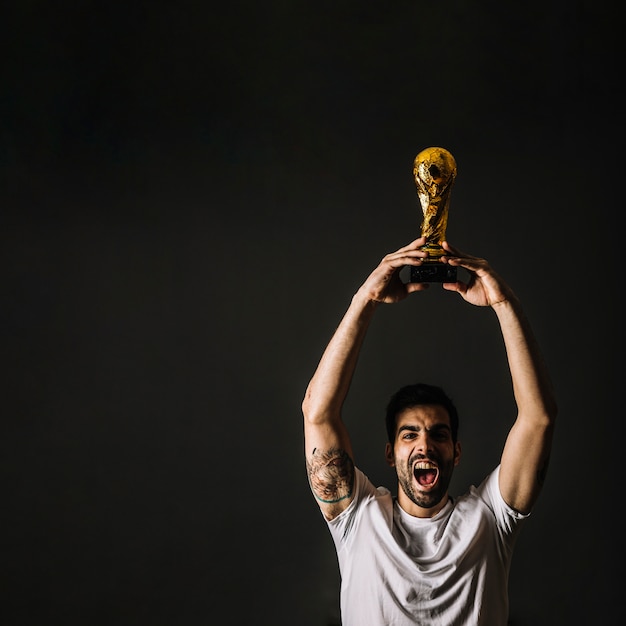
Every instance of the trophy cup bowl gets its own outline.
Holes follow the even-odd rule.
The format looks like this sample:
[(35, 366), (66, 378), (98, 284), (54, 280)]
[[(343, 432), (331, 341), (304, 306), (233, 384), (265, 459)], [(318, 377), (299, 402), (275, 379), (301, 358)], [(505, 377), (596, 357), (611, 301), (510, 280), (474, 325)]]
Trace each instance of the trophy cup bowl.
[(439, 260), (446, 253), (441, 244), (445, 239), (451, 192), (457, 173), (456, 161), (449, 151), (440, 147), (430, 147), (421, 151), (414, 159), (413, 173), (420, 205), (422, 210), (421, 236), (426, 238), (426, 243), (420, 248), (428, 253), (428, 257), (424, 259), (421, 266), (411, 266), (410, 282), (457, 282), (457, 269)]

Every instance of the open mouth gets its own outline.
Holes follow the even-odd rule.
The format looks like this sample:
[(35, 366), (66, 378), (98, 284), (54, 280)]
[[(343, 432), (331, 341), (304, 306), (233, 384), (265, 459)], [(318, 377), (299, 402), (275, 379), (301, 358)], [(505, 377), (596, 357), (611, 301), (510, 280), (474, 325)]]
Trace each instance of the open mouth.
[(429, 487), (435, 484), (437, 481), (439, 471), (436, 465), (429, 461), (418, 461), (414, 467), (414, 475), (420, 486)]

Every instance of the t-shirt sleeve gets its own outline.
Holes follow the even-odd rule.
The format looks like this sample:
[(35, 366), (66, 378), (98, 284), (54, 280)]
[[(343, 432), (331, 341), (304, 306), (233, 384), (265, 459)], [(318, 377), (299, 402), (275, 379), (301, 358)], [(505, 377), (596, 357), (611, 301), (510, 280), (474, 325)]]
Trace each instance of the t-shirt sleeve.
[(348, 539), (356, 521), (358, 512), (363, 502), (367, 499), (388, 493), (387, 489), (382, 487), (376, 488), (365, 474), (355, 466), (355, 480), (354, 489), (355, 495), (350, 505), (335, 518), (327, 521), (332, 536), (339, 549)]
[(484, 480), (475, 491), (480, 498), (485, 501), (494, 514), (498, 525), (505, 534), (512, 534), (522, 521), (529, 517), (530, 513), (526, 514), (521, 513), (508, 505), (502, 496), (499, 486), (499, 477), (500, 465), (498, 465)]

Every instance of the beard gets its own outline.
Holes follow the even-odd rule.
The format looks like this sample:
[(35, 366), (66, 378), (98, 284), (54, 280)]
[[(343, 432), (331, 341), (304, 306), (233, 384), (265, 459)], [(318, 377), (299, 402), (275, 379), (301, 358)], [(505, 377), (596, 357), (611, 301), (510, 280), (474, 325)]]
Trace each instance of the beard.
[[(419, 507), (429, 509), (439, 504), (446, 494), (450, 484), (454, 467), (453, 461), (446, 462), (442, 462), (434, 457), (421, 456), (411, 458), (405, 463), (400, 464), (396, 462), (396, 469), (399, 485), (408, 498)], [(430, 460), (437, 463), (439, 472), (436, 486), (426, 492), (417, 489), (415, 477), (412, 469), (416, 461), (421, 459), (424, 460)]]

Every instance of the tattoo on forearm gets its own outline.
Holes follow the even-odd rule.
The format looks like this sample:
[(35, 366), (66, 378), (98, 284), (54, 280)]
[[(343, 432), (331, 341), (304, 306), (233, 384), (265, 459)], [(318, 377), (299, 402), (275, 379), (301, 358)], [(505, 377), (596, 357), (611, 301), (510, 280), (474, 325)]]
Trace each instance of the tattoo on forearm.
[(354, 465), (352, 460), (345, 450), (336, 448), (325, 451), (314, 449), (312, 455), (307, 461), (307, 472), (312, 490), (316, 498), (325, 503), (336, 503), (351, 496), (354, 482)]

